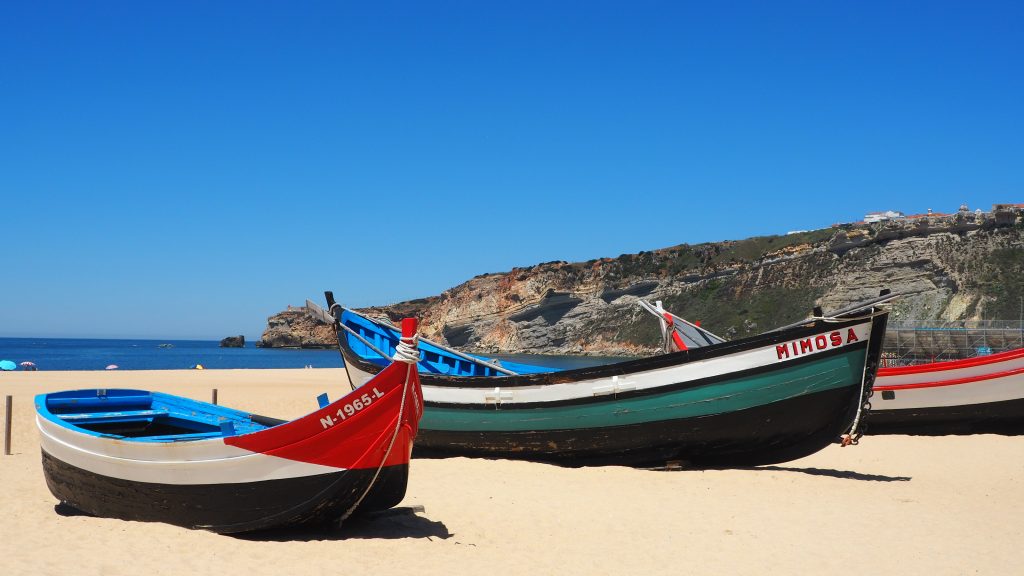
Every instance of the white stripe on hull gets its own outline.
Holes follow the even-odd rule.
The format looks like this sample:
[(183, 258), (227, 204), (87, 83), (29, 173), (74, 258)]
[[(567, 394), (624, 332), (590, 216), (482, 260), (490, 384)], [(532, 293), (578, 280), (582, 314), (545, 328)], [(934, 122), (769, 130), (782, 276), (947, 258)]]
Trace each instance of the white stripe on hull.
[(131, 481), (182, 485), (242, 483), (317, 475), (337, 472), (345, 469), (291, 460), (245, 450), (224, 444), (221, 438), (176, 442), (135, 442), (99, 437), (75, 431), (37, 416), (42, 449), (54, 457), (71, 465), (97, 474)]
[[(969, 405), (1016, 400), (1024, 398), (1024, 372), (1006, 376), (952, 385), (902, 389), (893, 391), (895, 397), (890, 400), (883, 399), (881, 392), (876, 391), (872, 401), (872, 411), (879, 411)], [(875, 386), (888, 386), (893, 385), (889, 378), (878, 377)], [(930, 373), (933, 382), (936, 372)]]
[(356, 388), (360, 387), (370, 380), (375, 375), (362, 370), (348, 362), (345, 362), (345, 368), (352, 383)]
[[(493, 386), (475, 388), (422, 385), (425, 402), (460, 404), (498, 404), (509, 407), (521, 403), (548, 402), (583, 398), (636, 390), (647, 390), (774, 365), (788, 363), (804, 357), (867, 341), (871, 331), (871, 322), (840, 329), (842, 344), (781, 357), (776, 344), (714, 358), (623, 375), (616, 378), (608, 377), (565, 383), (530, 386), (500, 387), (503, 377), (492, 377)], [(373, 376), (346, 361), (345, 367), (354, 384), (360, 386)], [(822, 334), (827, 338), (834, 331), (824, 330), (809, 337), (812, 341)], [(849, 341), (847, 335), (851, 328), (857, 339)], [(806, 336), (795, 341), (807, 340)]]

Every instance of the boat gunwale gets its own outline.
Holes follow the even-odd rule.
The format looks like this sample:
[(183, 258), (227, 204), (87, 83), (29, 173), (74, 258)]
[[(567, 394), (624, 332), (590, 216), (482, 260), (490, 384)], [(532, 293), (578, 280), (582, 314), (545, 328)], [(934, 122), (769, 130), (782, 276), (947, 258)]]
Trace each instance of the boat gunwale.
[(955, 379), (916, 383), (898, 384), (893, 385), (877, 384), (872, 388), (876, 391), (895, 391), (917, 389), (933, 388), (962, 385), (1008, 377), (1020, 374), (1024, 374), (1024, 367), (1009, 370), (978, 375)]
[(1003, 362), (1020, 358), (1024, 358), (1024, 347), (994, 354), (963, 359), (954, 360), (907, 366), (878, 368), (878, 378), (930, 373), (981, 366)]
[[(560, 371), (502, 376), (469, 376), (443, 375), (420, 373), (422, 386), (469, 388), (487, 388), (497, 386), (509, 388), (571, 383), (577, 381), (616, 376), (622, 376), (645, 371), (684, 365), (693, 362), (725, 356), (820, 333), (824, 327), (830, 327), (834, 331), (868, 323), (873, 331), (874, 324), (870, 319), (852, 318), (837, 322), (809, 321), (808, 324), (777, 331), (767, 332), (742, 339), (729, 341), (714, 345), (602, 365), (576, 368)], [(374, 374), (383, 369), (380, 365), (365, 359), (351, 348), (346, 335), (338, 338), (340, 348), (346, 363), (351, 362), (365, 372)], [(815, 356), (849, 347), (850, 343), (842, 346), (810, 355)], [(797, 358), (782, 363), (788, 366)]]
[[(260, 433), (273, 427), (252, 419), (254, 415), (258, 418), (267, 418), (240, 410), (178, 395), (156, 391), (150, 391), (133, 388), (85, 388), (38, 394), (34, 399), (37, 416), (73, 432), (95, 437), (111, 440), (152, 444), (193, 443)], [(51, 395), (78, 392), (94, 392), (100, 390), (126, 392), (133, 392), (150, 397), (150, 411), (158, 401), (166, 406), (157, 416), (162, 416), (210, 426), (224, 422), (230, 422), (258, 428), (243, 432), (229, 433), (222, 430), (218, 433), (210, 431), (209, 436), (201, 437), (190, 436), (195, 433), (188, 433), (153, 436), (130, 436), (100, 432), (83, 427), (79, 419), (65, 419), (51, 409), (49, 400)], [(143, 417), (128, 420), (115, 415), (126, 410), (103, 411), (112, 417), (100, 419), (111, 421), (145, 421)], [(202, 418), (195, 416), (198, 411), (213, 418)], [(69, 414), (90, 414), (87, 411)], [(190, 412), (188, 406), (195, 406)]]

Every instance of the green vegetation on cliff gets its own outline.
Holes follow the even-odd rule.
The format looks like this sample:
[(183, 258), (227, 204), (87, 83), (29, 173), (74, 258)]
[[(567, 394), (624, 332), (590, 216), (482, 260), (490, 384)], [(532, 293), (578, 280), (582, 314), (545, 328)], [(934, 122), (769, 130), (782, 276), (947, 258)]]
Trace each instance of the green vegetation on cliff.
[(1024, 248), (1014, 248), (993, 250), (984, 261), (976, 263), (977, 274), (971, 282), (971, 287), (985, 293), (991, 300), (985, 306), (985, 318), (990, 319), (1012, 320), (1020, 318), (1024, 301)]
[[(662, 340), (657, 320), (639, 308), (636, 299), (661, 300), (667, 309), (729, 339), (742, 338), (805, 318), (817, 304), (827, 312), (876, 296), (881, 288), (906, 294), (894, 305), (895, 319), (927, 325), (972, 320), (1017, 320), (1024, 295), (1024, 222), (963, 217), (862, 225), (714, 243), (686, 244), (584, 262), (554, 261), (473, 278), (438, 295), (373, 309), (391, 317), (418, 316), (425, 336), (438, 339), (458, 334), (456, 346), (483, 352), (632, 355), (654, 352)], [(308, 330), (289, 324), (288, 333), (303, 337)]]

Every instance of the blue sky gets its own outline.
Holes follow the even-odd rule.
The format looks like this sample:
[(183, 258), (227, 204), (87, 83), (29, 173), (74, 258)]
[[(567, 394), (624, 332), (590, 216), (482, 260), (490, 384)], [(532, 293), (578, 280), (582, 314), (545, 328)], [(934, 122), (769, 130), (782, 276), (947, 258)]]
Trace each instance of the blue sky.
[(668, 246), (816, 228), (886, 209), (916, 212), (1024, 201), (1024, 5), (1017, 3), (818, 1), (794, 2), (26, 2), (0, 3), (0, 336), (215, 338), (241, 333), (257, 339), (268, 315), (331, 288), (349, 306), (382, 304), (439, 293), (475, 275), (553, 260), (577, 261)]

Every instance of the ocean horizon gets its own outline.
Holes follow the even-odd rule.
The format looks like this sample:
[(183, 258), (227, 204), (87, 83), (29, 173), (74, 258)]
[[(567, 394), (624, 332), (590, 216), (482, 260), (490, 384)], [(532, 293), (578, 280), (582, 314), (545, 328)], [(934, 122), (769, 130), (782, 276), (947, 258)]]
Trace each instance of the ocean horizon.
[(260, 348), (250, 341), (242, 348), (221, 348), (218, 340), (101, 339), (93, 338), (22, 338), (0, 337), (0, 360), (9, 360), (19, 365), (23, 362), (32, 362), (38, 370), (103, 370), (113, 364), (120, 370), (158, 370), (191, 369), (199, 365), (206, 369), (338, 368), (343, 366), (339, 351), (330, 349)]
[[(161, 370), (192, 369), (200, 365), (205, 369), (279, 369), (302, 368), (341, 368), (344, 364), (338, 349), (258, 348), (254, 342), (247, 342), (244, 348), (221, 348), (218, 340), (101, 339), (93, 338), (28, 338), (0, 337), (0, 359), (14, 362), (23, 371), (22, 362), (31, 362), (37, 370), (51, 371), (90, 370), (104, 370), (112, 364), (119, 370)], [(566, 369), (589, 366), (622, 360), (614, 357), (487, 354), (488, 357)]]

